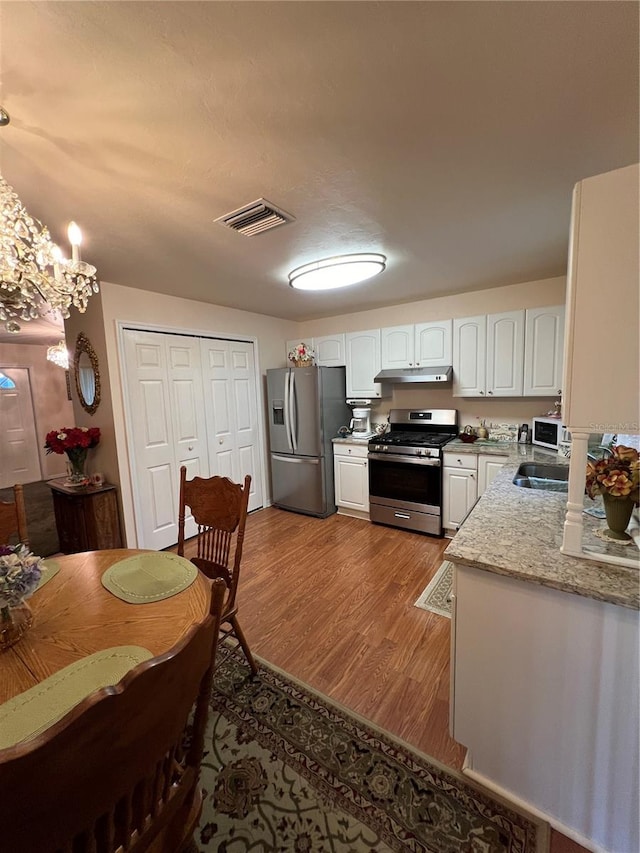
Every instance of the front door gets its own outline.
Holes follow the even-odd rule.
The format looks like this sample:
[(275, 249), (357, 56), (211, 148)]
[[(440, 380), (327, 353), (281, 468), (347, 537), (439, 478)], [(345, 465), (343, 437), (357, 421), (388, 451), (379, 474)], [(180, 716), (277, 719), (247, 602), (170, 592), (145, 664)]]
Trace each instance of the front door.
[(28, 368), (8, 368), (0, 367), (0, 488), (42, 480), (39, 453)]

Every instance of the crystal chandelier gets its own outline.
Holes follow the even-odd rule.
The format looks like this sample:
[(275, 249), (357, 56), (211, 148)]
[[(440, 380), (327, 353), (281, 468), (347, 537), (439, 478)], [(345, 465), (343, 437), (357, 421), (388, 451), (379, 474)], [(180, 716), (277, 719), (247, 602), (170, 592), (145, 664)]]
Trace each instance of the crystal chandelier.
[(99, 291), (95, 267), (82, 261), (80, 255), (81, 231), (74, 222), (69, 224), (68, 235), (72, 248), (72, 256), (70, 260), (64, 258), (59, 247), (52, 242), (47, 227), (29, 214), (13, 189), (0, 174), (0, 322), (20, 319), (24, 321), (35, 319), (53, 310), (59, 310), (64, 319), (70, 316), (69, 309), (72, 304), (82, 313), (86, 310), (88, 298)]
[(69, 356), (65, 340), (63, 339), (57, 344), (47, 348), (46, 359), (50, 361), (54, 364), (66, 370), (69, 370)]

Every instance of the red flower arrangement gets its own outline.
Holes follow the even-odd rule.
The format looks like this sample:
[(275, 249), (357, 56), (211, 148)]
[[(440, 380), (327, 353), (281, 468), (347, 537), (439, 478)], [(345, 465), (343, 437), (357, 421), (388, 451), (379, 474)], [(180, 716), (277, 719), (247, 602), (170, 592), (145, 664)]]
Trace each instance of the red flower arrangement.
[(53, 453), (61, 454), (76, 450), (85, 450), (95, 447), (99, 442), (101, 433), (99, 428), (76, 427), (70, 428), (64, 428), (57, 430), (53, 430), (46, 435), (45, 444), (46, 454)]

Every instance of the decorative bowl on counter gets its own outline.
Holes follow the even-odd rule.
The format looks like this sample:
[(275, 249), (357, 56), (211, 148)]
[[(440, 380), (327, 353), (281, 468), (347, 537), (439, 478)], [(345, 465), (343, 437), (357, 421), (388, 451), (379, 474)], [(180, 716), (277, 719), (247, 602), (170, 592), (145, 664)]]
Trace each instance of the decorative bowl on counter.
[(468, 433), (462, 432), (464, 433), (459, 433), (458, 438), (465, 443), (471, 443), (475, 442), (478, 438), (478, 436), (472, 433)]

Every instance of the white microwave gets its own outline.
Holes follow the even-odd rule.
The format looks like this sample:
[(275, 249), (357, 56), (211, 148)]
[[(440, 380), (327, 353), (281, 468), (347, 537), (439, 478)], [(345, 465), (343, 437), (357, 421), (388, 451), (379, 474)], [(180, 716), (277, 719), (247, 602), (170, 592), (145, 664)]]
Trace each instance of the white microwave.
[(560, 419), (551, 417), (534, 417), (532, 420), (532, 444), (552, 450), (558, 450), (561, 444), (570, 440), (570, 435), (569, 431), (565, 429)]

